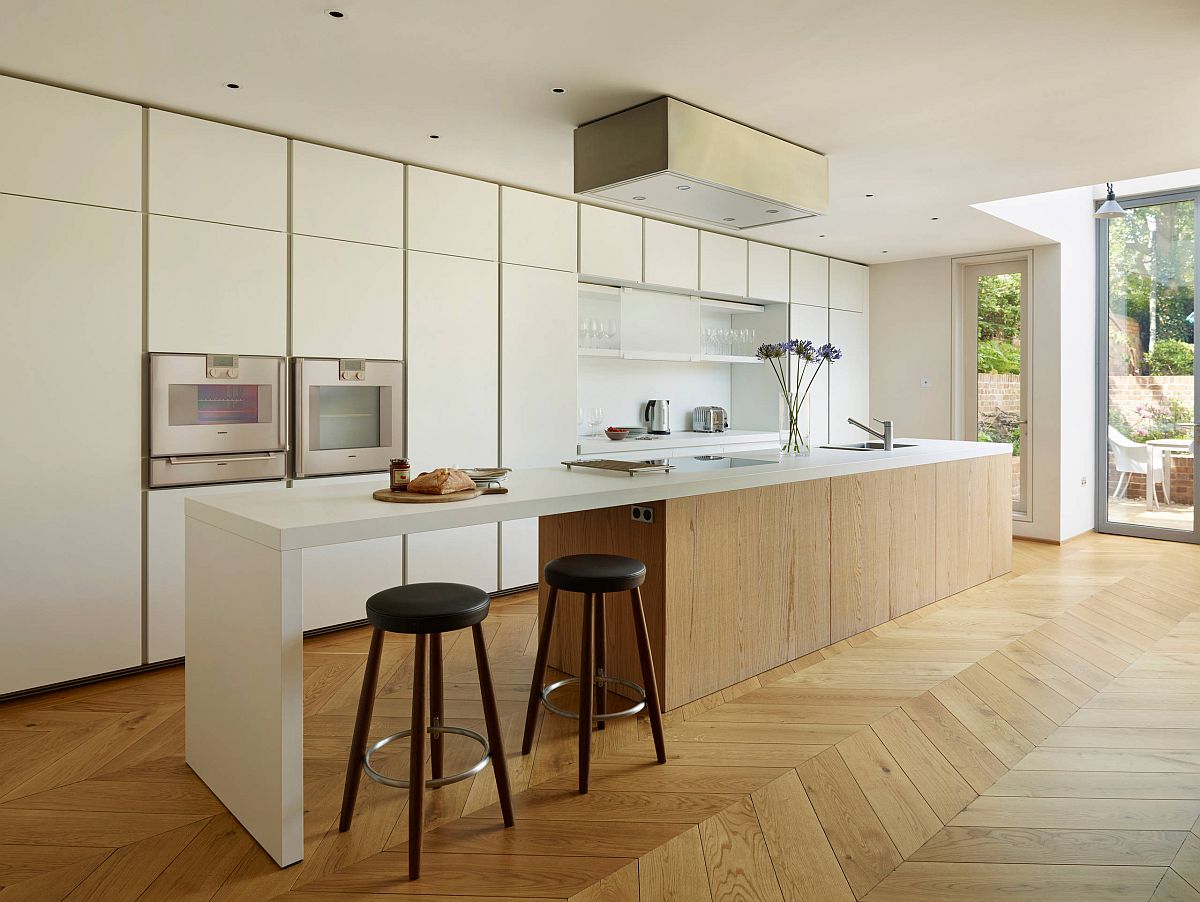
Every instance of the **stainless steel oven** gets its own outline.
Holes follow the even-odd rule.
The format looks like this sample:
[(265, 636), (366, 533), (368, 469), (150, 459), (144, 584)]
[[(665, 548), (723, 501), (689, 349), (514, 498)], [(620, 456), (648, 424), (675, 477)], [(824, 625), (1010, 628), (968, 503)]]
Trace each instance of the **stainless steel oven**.
[(404, 454), (404, 371), (402, 362), (387, 360), (298, 358), (294, 361), (295, 435), (294, 446), (295, 478), (387, 470), (390, 459)]
[(286, 362), (278, 357), (188, 354), (151, 354), (150, 359), (149, 425), (150, 441), (150, 486), (164, 486), (279, 478), (286, 476)]

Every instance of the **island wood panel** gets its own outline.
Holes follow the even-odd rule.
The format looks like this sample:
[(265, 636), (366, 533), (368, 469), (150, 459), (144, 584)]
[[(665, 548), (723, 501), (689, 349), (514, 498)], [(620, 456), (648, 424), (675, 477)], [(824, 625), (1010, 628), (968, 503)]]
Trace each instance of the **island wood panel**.
[[(664, 689), (666, 675), (661, 663), (664, 659), (664, 607), (666, 575), (684, 567), (664, 567), (664, 530), (667, 502), (647, 504), (654, 511), (654, 522), (650, 524), (632, 521), (629, 505), (539, 518), (539, 561), (542, 568), (552, 559), (573, 554), (620, 554), (636, 558), (646, 563), (647, 575), (641, 590), (651, 648), (659, 678), (660, 694)], [(634, 636), (629, 592), (605, 596), (607, 668), (609, 674), (642, 683), (640, 667)], [(579, 674), (583, 596), (577, 593), (559, 592), (548, 662), (550, 666), (571, 674)], [(539, 625), (544, 619), (548, 590), (543, 580), (539, 587)]]
[(815, 480), (768, 487), (668, 500), (666, 527), (668, 575), (665, 671), (669, 685), (663, 696), (668, 709), (715, 692), (829, 644), (829, 528), (830, 480)]
[[(990, 458), (977, 458), (936, 464), (936, 595), (940, 599), (984, 582), (993, 575), (993, 529), (995, 504), (991, 484), (994, 467)], [(1009, 456), (996, 457), (1011, 466)], [(1011, 500), (1008, 500), (1008, 516), (1011, 521)]]
[(889, 481), (889, 616), (894, 618), (936, 601), (936, 473), (934, 464), (886, 471)]
[(991, 567), (988, 578), (994, 578), (1012, 570), (1012, 523), (1012, 455), (999, 455), (981, 459), (987, 468), (989, 493), (989, 526), (991, 541)]
[(890, 532), (890, 511), (892, 502), (889, 496), (892, 481), (890, 472), (881, 471), (831, 479), (830, 571), (833, 575), (830, 590), (830, 639), (835, 642), (889, 620)]

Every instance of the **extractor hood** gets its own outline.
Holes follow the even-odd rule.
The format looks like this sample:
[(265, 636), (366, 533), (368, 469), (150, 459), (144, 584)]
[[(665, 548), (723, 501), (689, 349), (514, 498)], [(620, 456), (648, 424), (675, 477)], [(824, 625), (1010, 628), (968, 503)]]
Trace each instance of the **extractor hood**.
[(577, 127), (574, 133), (574, 192), (736, 230), (820, 215), (828, 211), (828, 166), (824, 155), (667, 96)]

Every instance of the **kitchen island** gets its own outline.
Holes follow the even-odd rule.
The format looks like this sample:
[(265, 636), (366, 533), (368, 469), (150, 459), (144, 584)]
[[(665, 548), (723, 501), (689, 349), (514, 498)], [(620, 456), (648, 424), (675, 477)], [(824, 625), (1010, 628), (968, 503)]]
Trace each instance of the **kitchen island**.
[[(562, 553), (614, 551), (635, 554), (647, 562), (646, 607), (666, 708), (677, 706), (1009, 570), (1011, 550), (1010, 446), (925, 440), (890, 452), (815, 449), (810, 457), (749, 463), (763, 453), (745, 452), (738, 464), (636, 476), (552, 467), (511, 473), (506, 494), (440, 505), (390, 505), (372, 501), (368, 485), (304, 486), (285, 493), (235, 493), (186, 502), (186, 754), (188, 763), (281, 867), (301, 860), (303, 847), (303, 548), (539, 516), (542, 559)], [(610, 671), (619, 676), (629, 663), (623, 622), (615, 615), (610, 629)], [(555, 634), (570, 637), (570, 604), (563, 604)], [(571, 671), (570, 643), (562, 644), (551, 663)], [(632, 521), (629, 505), (653, 509), (653, 523)]]

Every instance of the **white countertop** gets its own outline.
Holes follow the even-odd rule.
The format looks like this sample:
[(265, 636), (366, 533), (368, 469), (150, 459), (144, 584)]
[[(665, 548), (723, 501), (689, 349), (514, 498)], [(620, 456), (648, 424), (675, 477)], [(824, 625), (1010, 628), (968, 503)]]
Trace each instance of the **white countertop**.
[[(374, 501), (371, 482), (329, 486), (299, 485), (285, 492), (236, 493), (186, 499), (186, 515), (277, 550), (284, 551), (398, 535), (728, 491), (1010, 453), (1010, 444), (920, 440), (912, 447), (883, 451), (854, 451), (814, 448), (811, 455), (722, 471), (650, 473), (637, 475), (556, 467), (513, 471), (504, 484), (510, 491), (504, 495), (485, 495), (470, 501), (419, 505), (394, 504)], [(769, 453), (749, 451), (727, 456), (757, 459)], [(378, 487), (386, 487), (386, 476), (380, 476)]]
[(779, 442), (778, 431), (752, 430), (727, 430), (722, 432), (675, 431), (668, 435), (654, 435), (646, 437), (632, 436), (616, 442), (602, 435), (594, 437), (580, 436), (577, 443), (578, 453), (587, 455), (646, 450), (652, 457), (655, 450), (714, 445), (725, 445)]

